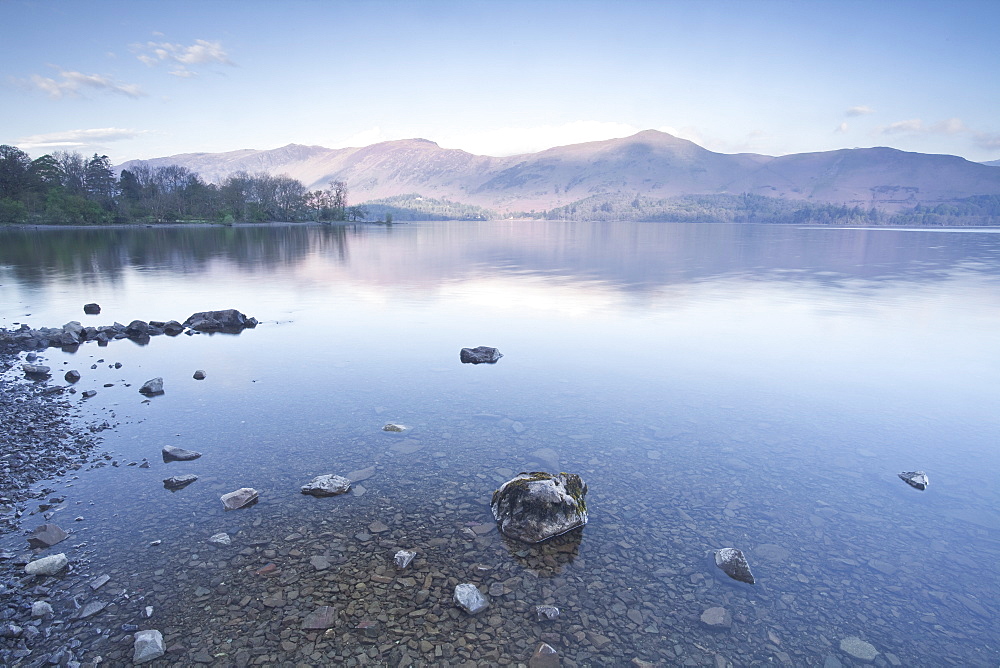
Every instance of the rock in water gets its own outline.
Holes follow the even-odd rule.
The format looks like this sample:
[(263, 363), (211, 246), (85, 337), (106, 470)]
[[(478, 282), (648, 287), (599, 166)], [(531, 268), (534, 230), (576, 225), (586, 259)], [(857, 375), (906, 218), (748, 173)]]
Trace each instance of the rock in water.
[(401, 550), (394, 554), (394, 563), (398, 569), (405, 569), (412, 562), (416, 555), (415, 551)]
[(472, 616), (484, 610), (488, 607), (489, 603), (474, 584), (468, 583), (463, 583), (456, 586), (454, 592), (454, 602)]
[(78, 382), (81, 378), (81, 374), (76, 370), (68, 370), (64, 376), (64, 378), (67, 382), (74, 383)]
[(31, 548), (48, 548), (60, 542), (69, 536), (66, 532), (56, 525), (52, 524), (45, 524), (38, 527), (28, 536), (27, 541)]
[(536, 621), (549, 621), (556, 620), (560, 615), (560, 610), (557, 606), (543, 605), (536, 605), (535, 607)]
[(203, 370), (196, 370), (193, 375), (194, 380), (204, 380), (206, 377), (206, 372)]
[(252, 488), (241, 488), (237, 490), (226, 494), (221, 497), (225, 510), (231, 510), (243, 508), (253, 504), (258, 500), (258, 491)]
[(198, 476), (190, 474), (171, 477), (163, 480), (164, 487), (172, 491), (181, 489), (197, 480)]
[(343, 494), (349, 491), (352, 482), (346, 478), (332, 474), (324, 474), (316, 477), (306, 484), (301, 487), (301, 493), (321, 497), (325, 497)]
[(223, 532), (212, 535), (207, 541), (211, 544), (221, 546), (227, 546), (231, 545), (232, 541), (231, 537), (227, 533)]
[(202, 456), (201, 453), (194, 451), (167, 445), (162, 448), (162, 457), (164, 462), (175, 461), (190, 461), (198, 458)]
[(480, 346), (475, 348), (462, 348), (460, 352), (460, 359), (462, 363), (470, 363), (475, 364), (488, 363), (492, 364), (497, 362), (503, 355), (495, 348)]
[(929, 480), (926, 474), (922, 471), (916, 471), (914, 472), (902, 472), (898, 474), (898, 477), (913, 487), (924, 491), (929, 484)]
[(715, 561), (717, 566), (731, 578), (745, 583), (754, 584), (755, 580), (750, 570), (745, 557), (741, 550), (734, 548), (722, 548), (715, 553)]
[(382, 431), (386, 432), (395, 433), (402, 433), (408, 430), (407, 426), (393, 423), (387, 423), (382, 427)]
[(84, 314), (95, 315), (101, 313), (101, 307), (96, 303), (88, 303), (83, 306)]
[(164, 393), (163, 386), (163, 377), (158, 377), (146, 381), (140, 388), (139, 392), (145, 395), (150, 396), (162, 394)]
[(537, 647), (530, 659), (528, 664), (529, 668), (560, 668), (561, 662), (557, 650), (545, 642), (541, 642)]
[(60, 572), (68, 565), (69, 561), (64, 553), (59, 553), (30, 562), (24, 568), (25, 573), (32, 575), (54, 575)]
[(25, 374), (29, 376), (44, 376), (49, 374), (51, 370), (48, 366), (25, 363), (22, 365), (22, 369)]
[(133, 663), (139, 664), (154, 660), (164, 655), (166, 650), (162, 634), (159, 630), (143, 630), (135, 633), (134, 638), (134, 648)]
[(708, 628), (714, 630), (722, 630), (729, 629), (732, 624), (732, 616), (727, 609), (720, 607), (712, 607), (705, 610), (700, 617), (701, 622)]
[(868, 662), (872, 661), (877, 657), (878, 652), (874, 646), (867, 642), (862, 640), (856, 636), (850, 636), (841, 640), (840, 647), (842, 651), (856, 659)]
[(246, 328), (253, 328), (258, 324), (256, 318), (249, 318), (234, 308), (226, 310), (201, 312), (193, 314), (184, 321), (183, 325), (195, 331), (210, 332), (220, 331), (233, 333), (241, 331)]
[(541, 472), (520, 474), (502, 485), (493, 495), (491, 503), (492, 512), (504, 535), (530, 543), (536, 543), (585, 525), (588, 520), (585, 498), (588, 488), (579, 475), (562, 473), (557, 475)]

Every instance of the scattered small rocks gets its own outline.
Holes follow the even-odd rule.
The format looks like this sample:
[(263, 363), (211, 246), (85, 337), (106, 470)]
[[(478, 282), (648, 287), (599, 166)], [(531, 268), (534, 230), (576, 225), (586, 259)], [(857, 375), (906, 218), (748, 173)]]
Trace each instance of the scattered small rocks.
[(245, 487), (223, 495), (221, 499), (225, 510), (233, 510), (247, 507), (257, 502), (258, 498), (258, 490)]
[(898, 474), (898, 477), (911, 486), (920, 490), (925, 490), (929, 484), (929, 479), (925, 472), (921, 471), (915, 471), (913, 472), (902, 472)]
[(133, 648), (134, 649), (133, 658), (133, 663), (140, 664), (154, 660), (162, 656), (166, 653), (166, 649), (162, 634), (159, 630), (144, 630), (135, 632)]
[(38, 559), (25, 565), (24, 572), (30, 575), (54, 575), (58, 573), (68, 566), (69, 560), (63, 552)]
[(474, 615), (486, 609), (489, 605), (489, 603), (476, 586), (470, 583), (464, 583), (456, 585), (453, 597), (456, 605), (466, 611), (469, 615)]
[(755, 584), (755, 579), (751, 572), (745, 556), (741, 550), (734, 548), (722, 548), (715, 553), (715, 562), (717, 566), (731, 578), (735, 580), (751, 584)]
[(181, 489), (192, 483), (198, 479), (198, 476), (191, 474), (185, 474), (178, 476), (174, 476), (163, 480), (163, 484), (165, 488), (174, 491)]
[(494, 364), (503, 356), (498, 349), (484, 346), (480, 346), (475, 348), (462, 348), (460, 352), (460, 359), (462, 363), (480, 364), (483, 363)]
[(158, 377), (146, 381), (140, 388), (139, 392), (144, 395), (149, 396), (159, 395), (164, 393), (163, 386), (163, 377)]
[(203, 455), (199, 452), (168, 445), (162, 447), (162, 457), (164, 462), (177, 461), (189, 461), (197, 459)]
[(343, 494), (349, 491), (351, 486), (351, 481), (344, 477), (332, 474), (325, 474), (316, 477), (301, 487), (301, 493), (319, 497), (325, 497)]

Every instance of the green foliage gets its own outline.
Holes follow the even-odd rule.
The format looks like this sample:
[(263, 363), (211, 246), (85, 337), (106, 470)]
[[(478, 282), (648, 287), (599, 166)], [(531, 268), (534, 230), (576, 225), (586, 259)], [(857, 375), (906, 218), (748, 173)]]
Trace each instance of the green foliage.
[(28, 214), (27, 209), (22, 202), (9, 198), (0, 199), (0, 223), (22, 223), (27, 221)]
[(488, 220), (497, 218), (496, 212), (476, 206), (444, 200), (423, 197), (416, 193), (368, 201), (365, 205), (370, 216), (390, 222), (394, 220)]

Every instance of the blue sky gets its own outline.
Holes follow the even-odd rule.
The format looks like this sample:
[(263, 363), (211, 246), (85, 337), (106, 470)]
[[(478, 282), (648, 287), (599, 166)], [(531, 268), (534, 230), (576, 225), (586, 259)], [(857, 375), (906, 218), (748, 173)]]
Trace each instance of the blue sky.
[(713, 1), (611, 2), (562, 1), (444, 2), (200, 1), (0, 0), (0, 24), (5, 26), (0, 85), (0, 143), (19, 145), (34, 156), (60, 149), (109, 155), (113, 162), (191, 152), (275, 148), (292, 142), (333, 147), (365, 145), (388, 139), (421, 137), (478, 154), (506, 155), (577, 142), (625, 136), (649, 127), (664, 130), (724, 153), (753, 152), (774, 155), (861, 146), (890, 146), (909, 151), (956, 154), (977, 161), (1000, 159), (1000, 49), (997, 45), (1000, 1), (730, 2)]

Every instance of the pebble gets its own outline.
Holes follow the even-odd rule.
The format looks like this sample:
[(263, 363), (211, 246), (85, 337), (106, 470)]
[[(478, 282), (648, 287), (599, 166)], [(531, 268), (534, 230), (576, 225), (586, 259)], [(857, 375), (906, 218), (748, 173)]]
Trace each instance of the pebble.
[(859, 660), (870, 662), (874, 660), (879, 653), (874, 646), (856, 636), (849, 636), (842, 639), (839, 646), (841, 650), (852, 657)]

